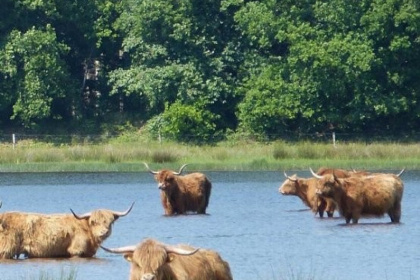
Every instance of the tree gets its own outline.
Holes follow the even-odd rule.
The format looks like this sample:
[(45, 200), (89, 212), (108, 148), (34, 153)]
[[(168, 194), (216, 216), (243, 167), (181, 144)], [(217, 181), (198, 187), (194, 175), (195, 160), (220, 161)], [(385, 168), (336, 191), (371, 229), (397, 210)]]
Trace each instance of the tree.
[(112, 94), (123, 94), (128, 97), (133, 96), (142, 96), (137, 100), (144, 103), (142, 107), (147, 118), (160, 114), (171, 107), (164, 104), (184, 104), (186, 109), (193, 105), (202, 110), (210, 112), (215, 116), (216, 124), (216, 130), (223, 130), (229, 127), (235, 127), (236, 123), (234, 112), (237, 100), (234, 89), (238, 82), (236, 77), (242, 54), (238, 50), (237, 34), (233, 26), (233, 11), (223, 10), (220, 1), (193, 1), (171, 2), (160, 0), (133, 0), (128, 2), (119, 22), (120, 29), (124, 32), (125, 36), (123, 43), (128, 62), (128, 67), (113, 71), (110, 76)]
[(60, 116), (52, 114), (54, 102), (66, 96), (72, 89), (66, 89), (63, 85), (71, 85), (67, 69), (64, 61), (62, 57), (69, 50), (66, 46), (57, 42), (54, 29), (48, 24), (43, 31), (33, 28), (24, 33), (17, 31), (12, 31), (3, 50), (0, 53), (3, 63), (0, 67), (0, 71), (4, 77), (2, 83), (5, 94), (13, 104), (13, 113), (12, 118), (20, 120), (24, 126), (28, 127), (34, 125), (39, 121)]
[(239, 107), (238, 115), (242, 125), (246, 130), (264, 135), (279, 134), (285, 131), (316, 132), (332, 129), (340, 131), (355, 132), (367, 129), (381, 131), (411, 126), (401, 122), (398, 116), (415, 115), (418, 99), (413, 93), (417, 91), (418, 84), (408, 77), (419, 70), (408, 68), (407, 72), (401, 68), (401, 61), (408, 61), (408, 55), (415, 63), (418, 58), (418, 16), (418, 3), (409, 0), (381, 1), (360, 1), (356, 2), (340, 0), (328, 1), (283, 1), (279, 5), (275, 0), (248, 2), (235, 16), (236, 21), (250, 42), (251, 61), (263, 61), (250, 69), (251, 76), (241, 88), (244, 98)]

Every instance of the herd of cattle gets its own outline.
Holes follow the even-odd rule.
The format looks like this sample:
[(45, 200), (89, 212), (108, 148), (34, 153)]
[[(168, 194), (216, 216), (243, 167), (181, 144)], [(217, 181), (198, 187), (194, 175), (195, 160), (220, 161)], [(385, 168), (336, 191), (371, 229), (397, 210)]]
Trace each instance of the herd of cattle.
[[(108, 252), (120, 254), (131, 263), (130, 280), (154, 280), (177, 279), (204, 280), (233, 280), (228, 262), (227, 264), (216, 251), (184, 245), (171, 246), (153, 239), (145, 239), (137, 245), (117, 248), (106, 248), (100, 245), (111, 235), (113, 223), (119, 218), (128, 215), (133, 208), (134, 202), (126, 211), (120, 212), (102, 209), (79, 215), (71, 210), (71, 214), (45, 214), (14, 212), (7, 212), (0, 214), (0, 259), (43, 258), (93, 257), (100, 247)], [(399, 223), (401, 215), (401, 201), (404, 187), (401, 178), (404, 168), (399, 174), (373, 173), (362, 171), (320, 168), (316, 173), (310, 169), (313, 177), (301, 178), (284, 174), (286, 178), (279, 190), (280, 194), (298, 196), (312, 211), (323, 217), (325, 211), (330, 218), (337, 210), (347, 223), (357, 223), (360, 217), (366, 215), (381, 216), (388, 213), (392, 223)], [(186, 214), (190, 212), (205, 214), (210, 198), (212, 185), (208, 178), (202, 173), (181, 174), (186, 165), (182, 166), (178, 172), (168, 170), (152, 171), (145, 162), (144, 164), (148, 171), (153, 174), (160, 190), (161, 201), (165, 215)]]

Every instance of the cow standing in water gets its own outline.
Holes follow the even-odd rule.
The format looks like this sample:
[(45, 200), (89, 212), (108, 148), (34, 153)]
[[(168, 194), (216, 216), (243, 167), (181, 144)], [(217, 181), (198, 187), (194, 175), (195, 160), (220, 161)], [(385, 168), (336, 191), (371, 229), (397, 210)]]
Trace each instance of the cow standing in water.
[(144, 164), (149, 172), (154, 175), (155, 179), (158, 183), (158, 187), (160, 190), (161, 202), (164, 209), (165, 215), (184, 214), (188, 212), (196, 212), (199, 214), (205, 214), (208, 206), (211, 193), (212, 184), (204, 174), (197, 172), (185, 175), (180, 175), (187, 164), (185, 164), (176, 172), (171, 170), (165, 169), (158, 171), (154, 171), (150, 169), (146, 162)]
[(289, 176), (284, 172), (286, 179), (279, 188), (279, 192), (284, 195), (293, 195), (299, 197), (306, 206), (307, 206), (316, 214), (318, 213), (321, 219), (326, 211), (328, 216), (329, 217), (333, 217), (333, 214), (336, 207), (335, 202), (331, 198), (327, 198), (321, 197), (316, 194), (318, 178), (300, 178), (295, 175)]
[(361, 216), (368, 215), (382, 216), (387, 213), (393, 223), (399, 223), (401, 216), (401, 202), (403, 194), (404, 185), (400, 177), (401, 173), (397, 175), (391, 174), (383, 174), (377, 173), (366, 176), (353, 176), (346, 178), (339, 178), (334, 174), (327, 174), (323, 176), (313, 173), (313, 176), (319, 179), (317, 193), (319, 196), (332, 198), (337, 203), (340, 213), (345, 219), (347, 223), (357, 223)]
[(82, 215), (77, 215), (72, 210), (72, 214), (46, 214), (15, 212), (7, 212), (0, 214), (0, 259), (7, 259), (18, 258), (22, 254), (29, 258), (56, 258), (79, 257), (90, 257), (94, 256), (101, 243), (111, 235), (113, 223), (120, 217), (127, 215), (133, 207), (134, 202), (129, 209), (124, 212), (119, 212), (103, 209), (96, 210)]

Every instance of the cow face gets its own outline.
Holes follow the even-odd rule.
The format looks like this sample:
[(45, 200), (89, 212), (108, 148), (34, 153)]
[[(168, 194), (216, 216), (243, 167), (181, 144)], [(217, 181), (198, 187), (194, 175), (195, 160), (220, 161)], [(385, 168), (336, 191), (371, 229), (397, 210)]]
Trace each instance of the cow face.
[(103, 241), (111, 235), (112, 231), (112, 226), (114, 222), (114, 221), (119, 218), (111, 211), (107, 210), (95, 210), (97, 211), (93, 211), (88, 220), (90, 228), (92, 233), (99, 241)]
[(147, 240), (143, 242), (132, 252), (124, 254), (124, 258), (131, 263), (131, 280), (160, 280), (162, 277), (162, 272), (160, 272), (163, 265), (169, 260), (168, 255), (164, 247), (158, 244), (152, 240)]
[(294, 175), (292, 176), (287, 178), (281, 186), (280, 185), (279, 191), (281, 194), (286, 195), (295, 195), (297, 194), (297, 190), (298, 180), (296, 175)]
[(176, 179), (177, 175), (175, 175), (172, 171), (166, 170), (162, 170), (164, 171), (161, 171), (155, 175), (155, 179), (158, 183), (158, 188), (163, 191), (168, 192), (170, 193), (172, 190), (176, 185)]
[(334, 191), (337, 187), (339, 183), (338, 179), (335, 175), (331, 174), (327, 174), (322, 177), (322, 178), (318, 180), (317, 189), (316, 193), (319, 195), (327, 197), (333, 197)]

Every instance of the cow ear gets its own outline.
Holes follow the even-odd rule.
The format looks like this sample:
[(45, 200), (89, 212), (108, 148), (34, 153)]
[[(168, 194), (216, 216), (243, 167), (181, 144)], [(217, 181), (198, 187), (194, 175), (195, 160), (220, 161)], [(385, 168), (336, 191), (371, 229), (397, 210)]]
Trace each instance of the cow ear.
[(174, 259), (174, 254), (170, 253), (167, 255), (167, 262), (172, 262)]
[(132, 262), (133, 253), (129, 252), (131, 253), (126, 253), (125, 252), (124, 257), (128, 262)]

